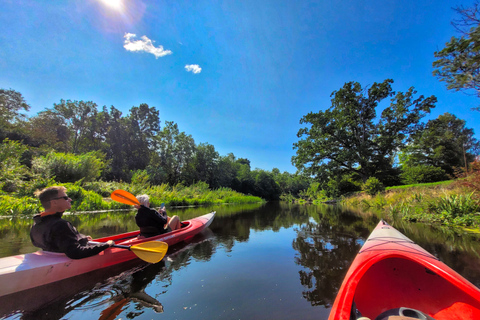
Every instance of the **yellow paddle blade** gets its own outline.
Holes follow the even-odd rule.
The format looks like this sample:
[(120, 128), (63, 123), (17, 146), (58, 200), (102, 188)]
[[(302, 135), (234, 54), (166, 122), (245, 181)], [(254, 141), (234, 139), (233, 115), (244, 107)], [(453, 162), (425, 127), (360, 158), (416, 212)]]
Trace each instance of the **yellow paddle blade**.
[(147, 262), (152, 263), (156, 263), (162, 260), (166, 253), (168, 249), (168, 244), (164, 242), (156, 241), (150, 241), (139, 244), (130, 246), (130, 250), (133, 252), (141, 259)]
[(136, 197), (132, 194), (126, 191), (122, 190), (116, 190), (111, 193), (111, 199), (115, 201), (130, 205), (140, 205), (140, 204)]

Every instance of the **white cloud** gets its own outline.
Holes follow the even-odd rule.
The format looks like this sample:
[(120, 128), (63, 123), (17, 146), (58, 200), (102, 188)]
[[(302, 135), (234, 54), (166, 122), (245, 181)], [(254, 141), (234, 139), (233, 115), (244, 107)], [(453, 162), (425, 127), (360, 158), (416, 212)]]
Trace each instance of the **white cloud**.
[(163, 46), (159, 45), (158, 47), (155, 47), (152, 40), (145, 36), (141, 36), (141, 40), (131, 40), (137, 36), (131, 33), (125, 33), (124, 37), (125, 39), (124, 44), (124, 48), (128, 51), (136, 52), (137, 51), (144, 51), (153, 54), (157, 58), (172, 54), (172, 51), (168, 50), (164, 50)]
[(192, 73), (196, 74), (200, 73), (202, 69), (199, 65), (195, 64), (191, 64), (193, 65), (186, 65), (185, 68), (188, 72), (192, 72)]

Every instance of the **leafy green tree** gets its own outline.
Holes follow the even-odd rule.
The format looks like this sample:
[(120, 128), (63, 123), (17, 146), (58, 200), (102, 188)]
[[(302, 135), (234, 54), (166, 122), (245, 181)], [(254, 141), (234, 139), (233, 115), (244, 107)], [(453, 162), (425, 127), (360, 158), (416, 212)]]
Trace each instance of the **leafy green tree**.
[(286, 171), (281, 174), (279, 168), (275, 168), (271, 171), (276, 182), (280, 188), (282, 194), (287, 195), (292, 195), (295, 197), (297, 197), (301, 191), (307, 190), (309, 187), (312, 179), (304, 175), (298, 174), (292, 174)]
[(445, 113), (436, 119), (430, 120), (424, 125), (422, 125), (416, 133), (411, 136), (411, 141), (406, 148), (400, 159), (402, 166), (411, 167), (419, 165), (427, 165), (442, 168), (447, 174), (452, 175), (456, 167), (465, 167), (467, 163), (472, 162), (480, 147), (479, 143), (474, 137), (474, 133), (473, 129), (466, 128), (464, 120), (459, 119), (454, 115), (449, 113)]
[[(293, 145), (296, 150), (296, 155), (292, 157), (292, 161), (298, 169), (307, 174), (315, 176), (321, 181), (327, 181), (338, 175), (349, 174), (357, 174), (364, 182), (370, 177), (392, 169), (396, 153), (403, 148), (407, 137), (414, 131), (420, 119), (430, 112), (430, 109), (435, 107), (436, 98), (432, 96), (427, 98), (422, 97), (414, 98), (416, 92), (412, 87), (405, 93), (395, 93), (392, 89), (391, 84), (393, 80), (388, 79), (381, 83), (374, 83), (369, 89), (363, 89), (358, 82), (348, 82), (339, 90), (332, 93), (332, 106), (325, 111), (312, 112), (303, 117), (299, 123), (310, 125), (299, 130), (297, 136), (301, 139)], [(378, 122), (376, 112), (377, 105), (387, 97), (391, 97), (391, 104), (384, 109)]]
[(257, 169), (254, 170), (255, 180), (255, 191), (252, 195), (258, 196), (264, 199), (271, 200), (278, 200), (281, 194), (281, 189), (275, 181), (272, 173), (264, 170)]
[(97, 110), (97, 105), (90, 101), (85, 102), (83, 101), (74, 101), (68, 100), (66, 101), (62, 99), (59, 104), (54, 104), (53, 110), (47, 110), (57, 115), (61, 119), (63, 120), (64, 124), (70, 131), (71, 147), (70, 151), (75, 154), (86, 150), (81, 150), (81, 146), (87, 146), (93, 142), (89, 139), (90, 137), (86, 133), (92, 125), (92, 119), (96, 118)]
[(129, 116), (124, 119), (124, 123), (126, 131), (126, 138), (128, 139), (123, 142), (128, 151), (124, 154), (129, 170), (144, 170), (150, 162), (151, 157), (157, 148), (157, 138), (160, 133), (160, 128), (159, 111), (154, 107), (150, 107), (146, 104), (142, 104), (138, 107), (131, 107)]
[(4, 89), (0, 89), (0, 140), (2, 140), (14, 131), (20, 129), (22, 124), (26, 119), (26, 115), (22, 112), (30, 110), (30, 107), (26, 102), (21, 93), (11, 89), (8, 90)]
[(225, 156), (221, 156), (219, 160), (218, 169), (218, 183), (220, 187), (227, 187), (231, 188), (236, 180), (236, 175), (237, 173), (235, 160), (236, 160), (234, 153), (230, 153)]
[(219, 187), (217, 175), (218, 169), (219, 153), (216, 151), (214, 146), (207, 143), (201, 143), (196, 146), (193, 160), (192, 167), (194, 171), (192, 175), (194, 177), (193, 181), (203, 181), (207, 183), (210, 187), (215, 188)]
[(250, 169), (250, 160), (240, 158), (235, 161), (236, 180), (235, 178), (234, 182), (231, 188), (237, 191), (245, 194), (249, 194), (256, 195), (255, 184), (256, 186), (255, 175)]
[(36, 147), (40, 147), (44, 149), (53, 149), (59, 152), (68, 152), (71, 148), (70, 140), (71, 132), (62, 117), (61, 117), (56, 113), (51, 110), (47, 110), (38, 113), (36, 116), (30, 118), (26, 124), (28, 134), (30, 138), (30, 145)]
[(150, 175), (153, 176), (156, 182), (167, 183), (175, 185), (183, 181), (181, 180), (186, 177), (188, 165), (192, 162), (194, 157), (195, 143), (191, 135), (188, 135), (184, 132), (180, 132), (177, 124), (172, 121), (166, 121), (164, 127), (159, 134), (156, 142), (157, 148), (157, 153), (152, 159), (149, 166)]
[(479, 25), (480, 19), (480, 4), (476, 0), (472, 7), (468, 8), (461, 6), (454, 9), (459, 14), (460, 18), (451, 22), (460, 35), (459, 37), (452, 37), (442, 50), (434, 53), (436, 59), (433, 63), (434, 70), (432, 74), (441, 81), (446, 82), (448, 89), (459, 91), (465, 91), (474, 90), (480, 98), (480, 45), (480, 29)]
[(112, 105), (109, 112), (107, 111), (106, 107), (103, 108), (102, 115), (105, 119), (105, 147), (104, 151), (109, 162), (106, 165), (105, 176), (107, 180), (128, 180), (127, 174), (129, 170), (127, 163), (128, 143), (129, 139), (126, 124), (122, 117), (122, 113)]

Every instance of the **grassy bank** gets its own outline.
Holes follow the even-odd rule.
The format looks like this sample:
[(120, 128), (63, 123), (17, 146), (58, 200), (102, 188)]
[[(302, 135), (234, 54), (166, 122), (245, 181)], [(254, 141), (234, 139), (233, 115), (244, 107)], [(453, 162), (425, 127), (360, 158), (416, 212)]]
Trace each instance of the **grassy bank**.
[(466, 185), (463, 181), (448, 181), (437, 183), (405, 186), (389, 188), (385, 191), (374, 196), (370, 196), (363, 193), (359, 193), (344, 199), (340, 202), (344, 205), (351, 206), (365, 210), (373, 210), (380, 211), (385, 215), (393, 219), (401, 219), (405, 221), (420, 222), (450, 226), (459, 226), (476, 228), (480, 227), (480, 200), (476, 189)]
[[(110, 193), (117, 189), (129, 191), (135, 195), (142, 194), (149, 194), (152, 207), (159, 207), (162, 202), (171, 207), (176, 206), (207, 205), (229, 203), (249, 203), (262, 202), (262, 198), (242, 194), (234, 191), (228, 188), (222, 188), (214, 190), (210, 190), (207, 184), (201, 182), (188, 187), (180, 185), (171, 186), (164, 184), (158, 186), (142, 185), (99, 181), (101, 182), (77, 183), (54, 184), (57, 185), (64, 185), (67, 189), (67, 193), (72, 200), (72, 207), (71, 212), (85, 211), (112, 210), (131, 208), (130, 206), (110, 200)], [(0, 216), (30, 215), (43, 211), (39, 201), (34, 197), (32, 192), (32, 196), (24, 196), (12, 193), (0, 193)]]

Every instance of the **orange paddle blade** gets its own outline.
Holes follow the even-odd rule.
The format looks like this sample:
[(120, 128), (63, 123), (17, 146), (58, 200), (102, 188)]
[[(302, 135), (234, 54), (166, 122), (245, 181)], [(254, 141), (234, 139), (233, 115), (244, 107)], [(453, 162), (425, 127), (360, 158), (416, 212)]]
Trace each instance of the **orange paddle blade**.
[(122, 190), (116, 190), (111, 193), (111, 199), (115, 201), (130, 205), (140, 205), (140, 204), (136, 197), (132, 194), (126, 191)]

